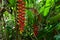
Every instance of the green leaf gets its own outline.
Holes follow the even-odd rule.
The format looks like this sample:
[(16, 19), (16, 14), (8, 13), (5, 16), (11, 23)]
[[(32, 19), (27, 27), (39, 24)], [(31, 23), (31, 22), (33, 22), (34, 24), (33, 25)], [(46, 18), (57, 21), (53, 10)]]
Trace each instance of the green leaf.
[(44, 16), (48, 16), (47, 15), (49, 12), (50, 7), (46, 7), (48, 8), (45, 8), (44, 12)]
[(16, 0), (8, 0), (10, 5), (12, 6), (16, 6)]

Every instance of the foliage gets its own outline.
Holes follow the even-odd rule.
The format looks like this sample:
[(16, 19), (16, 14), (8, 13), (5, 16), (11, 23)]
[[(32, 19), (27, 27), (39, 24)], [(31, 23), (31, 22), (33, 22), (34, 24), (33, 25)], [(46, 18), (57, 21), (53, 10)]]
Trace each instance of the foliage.
[[(57, 35), (60, 34), (59, 30), (60, 31), (60, 4), (59, 3), (60, 3), (60, 1), (59, 0), (24, 0), (24, 2), (26, 2), (25, 7), (27, 8), (25, 12), (27, 13), (25, 14), (26, 22), (25, 22), (24, 32), (22, 34), (19, 34), (19, 31), (16, 30), (16, 27), (15, 27), (17, 23), (16, 23), (17, 16), (18, 14), (16, 10), (17, 10), (17, 0), (8, 0), (8, 3), (6, 7), (8, 8), (9, 11), (6, 10), (5, 12), (3, 12), (4, 21), (5, 21), (5, 27), (6, 27), (6, 30), (4, 32), (6, 31), (6, 34), (7, 36), (6, 36), (8, 40), (12, 40), (13, 39), (13, 40), (16, 39), (16, 37), (17, 35), (20, 35), (18, 36), (18, 39), (22, 39), (22, 40), (45, 40), (46, 39), (46, 40), (55, 40), (54, 37), (57, 38), (57, 36), (55, 37), (55, 35)], [(34, 28), (33, 28), (33, 24), (36, 23), (38, 26), (40, 28), (38, 29), (38, 35), (37, 36), (34, 36), (34, 32), (33, 31)], [(36, 14), (35, 14), (37, 10), (38, 13), (37, 14), (41, 15), (42, 20), (41, 20), (42, 22), (41, 22), (38, 20), (40, 17), (38, 18), (38, 16), (36, 16)], [(36, 9), (35, 13), (33, 12), (33, 10), (30, 10), (29, 8), (33, 8)], [(11, 11), (10, 13), (9, 11)], [(18, 33), (18, 34), (15, 34)], [(11, 9), (10, 8), (11, 8)], [(10, 10), (9, 10), (10, 9)], [(15, 35), (16, 35), (16, 36)]]

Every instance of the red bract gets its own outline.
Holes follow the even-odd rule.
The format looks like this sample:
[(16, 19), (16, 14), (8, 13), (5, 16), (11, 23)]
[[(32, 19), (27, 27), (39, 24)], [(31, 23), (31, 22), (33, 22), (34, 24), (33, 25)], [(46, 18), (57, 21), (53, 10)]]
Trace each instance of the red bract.
[(20, 27), (20, 28), (24, 28), (25, 24), (24, 23), (22, 24), (21, 22)]
[(26, 10), (25, 7), (22, 7), (19, 9), (25, 11)]
[(22, 7), (18, 6), (17, 8), (21, 10), (24, 9), (24, 11), (26, 7)]
[(21, 10), (25, 11), (25, 8), (21, 9)]
[(25, 11), (24, 14), (22, 11), (22, 15), (25, 15)]
[(21, 25), (19, 26), (23, 28), (25, 25), (26, 24), (19, 24)]
[(20, 19), (24, 21), (25, 19), (25, 17), (23, 17), (19, 16)]
[(20, 24), (25, 22), (21, 21), (23, 20), (18, 20), (18, 21)]
[(21, 20), (25, 21), (25, 18), (21, 18)]
[(26, 6), (22, 4), (18, 4), (19, 7), (24, 7)]
[(36, 32), (35, 30), (34, 35), (37, 36), (38, 34), (37, 30)]
[(22, 13), (23, 14), (25, 14), (24, 10)]
[(17, 10), (17, 12), (22, 12), (22, 10)]
[(25, 5), (20, 6), (23, 7), (25, 7)]
[(26, 16), (22, 14), (19, 14), (18, 17), (21, 17), (19, 16), (24, 17)]
[(21, 15), (18, 15), (18, 18), (22, 20), (25, 20), (25, 16), (23, 15), (19, 16)]
[(20, 22), (20, 25), (24, 25), (24, 22)]
[(16, 8), (21, 9), (23, 8), (19, 6)]
[(21, 14), (25, 13), (25, 11), (21, 10), (17, 10), (17, 12)]
[(34, 30), (34, 35), (37, 36), (38, 34), (38, 27), (35, 23), (33, 26), (34, 28), (33, 32)]
[(25, 14), (21, 13), (23, 14), (19, 14), (18, 16), (25, 16)]
[(18, 4), (19, 7), (23, 6), (21, 5), (23, 4)]
[(25, 28), (20, 27), (20, 30), (23, 30)]
[(24, 27), (24, 25), (25, 25), (23, 20), (19, 20), (19, 22), (17, 23), (21, 24), (19, 25)]

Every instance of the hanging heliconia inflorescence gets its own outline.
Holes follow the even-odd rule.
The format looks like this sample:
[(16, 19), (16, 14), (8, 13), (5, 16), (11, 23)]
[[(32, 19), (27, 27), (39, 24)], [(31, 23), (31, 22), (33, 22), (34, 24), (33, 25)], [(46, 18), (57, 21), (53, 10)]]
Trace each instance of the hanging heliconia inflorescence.
[[(36, 24), (36, 21), (35, 21), (35, 23), (33, 24), (33, 27), (34, 29), (33, 29), (34, 34), (36, 36), (38, 35), (38, 29), (39, 29), (37, 24)], [(38, 11), (36, 9), (32, 8), (31, 10), (32, 10), (32, 12), (36, 15), (36, 17), (38, 17), (38, 20), (37, 21), (39, 20), (40, 22), (41, 20), (39, 20), (40, 17), (40, 15), (38, 14)], [(35, 19), (36, 20), (36, 19)]]
[(33, 26), (34, 29), (33, 30), (35, 36), (39, 35), (38, 34), (38, 27), (35, 23)]
[(20, 34), (21, 33), (24, 31), (25, 21), (25, 2), (22, 0), (17, 0), (18, 2), (17, 6), (18, 10), (17, 9), (18, 15), (18, 21), (20, 29), (19, 27), (20, 30)]
[[(37, 17), (39, 22), (41, 22), (41, 17), (38, 13), (38, 11), (34, 8), (27, 8), (32, 11), (31, 12), (35, 13), (33, 14), (35, 15), (34, 19), (37, 20), (35, 18), (36, 17)], [(35, 21), (34, 25), (33, 23), (33, 29), (34, 27), (33, 31), (35, 36), (39, 35), (38, 34), (38, 28), (39, 30), (37, 23), (36, 25), (36, 21)]]

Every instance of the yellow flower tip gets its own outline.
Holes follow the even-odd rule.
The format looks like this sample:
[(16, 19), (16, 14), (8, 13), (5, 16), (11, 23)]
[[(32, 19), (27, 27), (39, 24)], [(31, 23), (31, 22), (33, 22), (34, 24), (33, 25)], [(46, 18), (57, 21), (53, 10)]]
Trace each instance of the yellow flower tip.
[(20, 34), (21, 34), (25, 31), (22, 30), (20, 30)]

